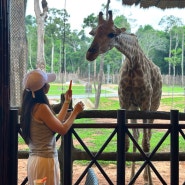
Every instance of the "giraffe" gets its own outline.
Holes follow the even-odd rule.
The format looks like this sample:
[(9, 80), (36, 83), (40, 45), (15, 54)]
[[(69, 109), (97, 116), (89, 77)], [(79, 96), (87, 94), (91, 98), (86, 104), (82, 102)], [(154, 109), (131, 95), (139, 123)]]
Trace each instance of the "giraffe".
[[(118, 87), (118, 92), (120, 107), (123, 109), (130, 110), (155, 111), (159, 108), (162, 91), (162, 79), (160, 69), (151, 61), (147, 58), (138, 43), (136, 35), (127, 33), (125, 28), (117, 28), (114, 24), (112, 17), (112, 11), (108, 11), (109, 16), (108, 20), (104, 20), (102, 11), (99, 13), (98, 22), (98, 26), (91, 31), (90, 33), (94, 38), (89, 49), (86, 54), (87, 61), (92, 61), (96, 59), (98, 55), (106, 52), (114, 47), (119, 51), (125, 55), (125, 60), (120, 70), (120, 79)], [(151, 129), (143, 129), (143, 134), (142, 143), (143, 151), (147, 153), (150, 151), (150, 147)], [(153, 185), (149, 166), (147, 166), (144, 171), (143, 178), (144, 176), (144, 183), (146, 184)], [(135, 129), (133, 131), (133, 136), (138, 142), (139, 134), (139, 130)], [(134, 161), (132, 165), (131, 179), (135, 173), (135, 165)], [(154, 120), (143, 120), (143, 124), (149, 123), (153, 123)], [(129, 142), (127, 137), (126, 140), (126, 151), (129, 147)], [(133, 152), (137, 152), (135, 146), (133, 146)], [(131, 120), (131, 123), (136, 123), (136, 120)]]

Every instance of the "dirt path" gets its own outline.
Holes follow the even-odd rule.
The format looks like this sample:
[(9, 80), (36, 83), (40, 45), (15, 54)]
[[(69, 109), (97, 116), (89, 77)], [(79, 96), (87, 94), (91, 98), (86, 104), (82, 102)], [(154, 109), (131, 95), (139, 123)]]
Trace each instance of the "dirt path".
[[(167, 184), (168, 185), (170, 185), (170, 163), (168, 162), (153, 162), (153, 164)], [(18, 184), (20, 185), (21, 183), (27, 175), (26, 170), (27, 160), (25, 159), (21, 159), (18, 163)], [(103, 169), (104, 169), (106, 173), (114, 184), (116, 185), (116, 173), (116, 165), (114, 164), (111, 164), (107, 165), (103, 165)], [(73, 182), (76, 182), (77, 180), (85, 169), (85, 166), (74, 164), (73, 169)], [(179, 165), (179, 184), (182, 185), (185, 181), (185, 162), (180, 162)], [(93, 166), (94, 171), (96, 174), (98, 178), (99, 182), (100, 185), (108, 185), (108, 183), (102, 175), (98, 168)], [(154, 173), (152, 173), (153, 181), (154, 185), (160, 185), (162, 184), (159, 180)], [(126, 180), (127, 184), (129, 182), (130, 172), (131, 171), (130, 167), (127, 167), (126, 170)], [(144, 184), (142, 174), (141, 174), (135, 184), (137, 185), (141, 185)], [(80, 184), (80, 185), (84, 185), (86, 176), (84, 178)], [(139, 166), (140, 165), (137, 165), (137, 169)]]

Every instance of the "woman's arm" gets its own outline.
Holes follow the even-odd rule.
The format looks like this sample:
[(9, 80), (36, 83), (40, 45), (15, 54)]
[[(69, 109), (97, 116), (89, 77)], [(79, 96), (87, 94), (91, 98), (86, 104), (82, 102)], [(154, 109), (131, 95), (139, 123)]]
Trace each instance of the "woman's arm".
[[(58, 119), (52, 112), (48, 105), (44, 104), (41, 104), (37, 110), (37, 112), (35, 116), (39, 120), (43, 122), (53, 131), (58, 133), (62, 135), (66, 134), (68, 130), (69, 130), (78, 114), (83, 111), (84, 107), (84, 104), (82, 102), (78, 102), (75, 106), (74, 109), (71, 113), (71, 114), (67, 120), (63, 123), (61, 123), (61, 119)], [(64, 107), (64, 110), (61, 109), (61, 115), (65, 109), (67, 114), (67, 108)], [(62, 115), (60, 118), (63, 117)]]

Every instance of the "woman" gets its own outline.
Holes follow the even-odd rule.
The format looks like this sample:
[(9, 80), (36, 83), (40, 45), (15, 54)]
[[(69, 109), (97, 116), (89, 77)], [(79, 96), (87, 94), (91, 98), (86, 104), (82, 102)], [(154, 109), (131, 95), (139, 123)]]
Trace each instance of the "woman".
[(28, 180), (30, 185), (33, 185), (33, 181), (40, 178), (47, 177), (47, 185), (60, 185), (58, 155), (56, 147), (56, 141), (55, 134), (56, 132), (62, 135), (66, 134), (71, 127), (76, 117), (84, 108), (84, 104), (81, 102), (79, 102), (75, 105), (73, 110), (67, 120), (64, 121), (68, 110), (69, 104), (72, 98), (72, 93), (69, 89), (65, 94), (65, 101), (60, 111), (56, 117), (50, 107), (48, 99), (46, 95), (48, 92), (50, 87), (49, 83), (55, 81), (57, 75), (53, 74), (48, 74), (38, 69), (27, 73), (23, 81), (24, 89), (22, 102), (21, 113), (21, 123), (23, 136), (25, 140), (29, 147), (29, 155), (27, 168)]

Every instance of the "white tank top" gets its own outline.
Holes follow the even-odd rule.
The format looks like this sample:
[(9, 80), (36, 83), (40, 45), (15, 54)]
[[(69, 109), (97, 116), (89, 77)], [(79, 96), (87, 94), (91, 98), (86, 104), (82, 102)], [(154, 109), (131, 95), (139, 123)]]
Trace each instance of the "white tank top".
[(31, 139), (29, 141), (29, 155), (36, 155), (42, 157), (50, 158), (51, 157), (57, 157), (58, 155), (58, 153), (56, 147), (56, 138), (54, 132), (47, 127), (46, 124), (42, 123), (39, 122), (33, 119), (32, 118), (30, 131), (31, 135)]

